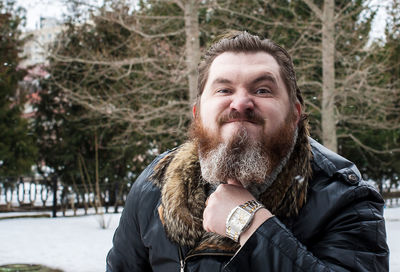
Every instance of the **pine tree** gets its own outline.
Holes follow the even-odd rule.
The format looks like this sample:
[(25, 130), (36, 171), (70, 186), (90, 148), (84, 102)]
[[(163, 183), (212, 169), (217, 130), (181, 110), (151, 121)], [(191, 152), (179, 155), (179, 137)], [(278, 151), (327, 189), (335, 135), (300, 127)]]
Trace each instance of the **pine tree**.
[(29, 173), (35, 161), (36, 149), (33, 136), (29, 129), (28, 121), (22, 118), (22, 111), (24, 100), (24, 95), (20, 93), (18, 84), (26, 74), (25, 70), (19, 68), (18, 65), (21, 60), (20, 55), (23, 42), (20, 36), (21, 34), (19, 27), (23, 19), (23, 9), (14, 9), (14, 1), (1, 1), (0, 4), (0, 140), (0, 176), (5, 177), (9, 177), (15, 180), (20, 175)]

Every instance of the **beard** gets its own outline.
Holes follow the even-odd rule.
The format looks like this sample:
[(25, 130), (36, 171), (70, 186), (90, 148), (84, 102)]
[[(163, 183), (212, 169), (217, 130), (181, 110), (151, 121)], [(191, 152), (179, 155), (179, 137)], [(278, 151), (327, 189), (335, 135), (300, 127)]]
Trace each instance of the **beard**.
[[(270, 135), (265, 135), (264, 128), (266, 120), (252, 111), (246, 112), (241, 116), (239, 112), (234, 111), (220, 117), (218, 121), (219, 132), (212, 133), (204, 127), (198, 115), (193, 122), (189, 131), (190, 138), (196, 143), (199, 153), (199, 160), (203, 179), (214, 187), (222, 183), (226, 183), (229, 178), (239, 182), (257, 198), (271, 185), (286, 164), (293, 150), (297, 137), (297, 129), (292, 128), (295, 116), (292, 111), (288, 114), (283, 125), (274, 133)], [(242, 125), (235, 134), (227, 140), (222, 139), (220, 131), (221, 126), (230, 120), (237, 118), (241, 118), (247, 121), (261, 126), (260, 133), (254, 137), (250, 137), (249, 133), (246, 127)]]

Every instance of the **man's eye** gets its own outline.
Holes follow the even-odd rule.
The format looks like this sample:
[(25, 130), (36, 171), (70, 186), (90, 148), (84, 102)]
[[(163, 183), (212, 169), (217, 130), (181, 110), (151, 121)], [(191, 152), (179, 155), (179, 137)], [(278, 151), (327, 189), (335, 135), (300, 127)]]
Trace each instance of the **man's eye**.
[(271, 92), (271, 90), (267, 88), (261, 88), (257, 89), (255, 93), (258, 94), (270, 94)]
[(228, 89), (221, 89), (217, 90), (217, 93), (222, 93), (223, 94), (230, 93), (230, 90)]

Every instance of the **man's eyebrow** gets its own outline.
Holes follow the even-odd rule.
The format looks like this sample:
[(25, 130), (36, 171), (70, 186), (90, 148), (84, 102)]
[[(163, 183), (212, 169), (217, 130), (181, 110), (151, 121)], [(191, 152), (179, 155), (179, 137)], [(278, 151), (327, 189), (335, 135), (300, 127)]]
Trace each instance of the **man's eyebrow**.
[(232, 82), (232, 81), (226, 78), (219, 77), (215, 79), (214, 80), (212, 83), (212, 85), (217, 84), (231, 84)]
[(263, 81), (269, 81), (276, 85), (277, 85), (277, 81), (274, 75), (267, 73), (266, 74), (262, 74), (262, 75), (256, 78), (252, 81), (252, 84), (256, 84)]
[[(274, 75), (269, 73), (265, 73), (256, 78), (250, 83), (255, 84), (256, 84), (263, 81), (269, 81), (276, 85), (277, 85), (277, 81)], [(215, 79), (214, 80), (211, 85), (218, 84), (230, 84), (233, 82), (227, 78), (219, 77)]]

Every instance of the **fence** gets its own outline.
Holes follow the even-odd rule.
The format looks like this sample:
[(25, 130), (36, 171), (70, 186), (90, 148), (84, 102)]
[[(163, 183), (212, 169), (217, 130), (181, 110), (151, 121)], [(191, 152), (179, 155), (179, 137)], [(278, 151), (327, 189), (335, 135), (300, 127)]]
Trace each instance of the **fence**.
[[(92, 186), (87, 186), (79, 185), (73, 186), (63, 185), (57, 178), (47, 179), (36, 179), (28, 177), (19, 178), (18, 182), (7, 180), (0, 182), (0, 212), (15, 212), (42, 211), (51, 212), (54, 218), (60, 213), (64, 216), (69, 212), (76, 216), (79, 210), (86, 214), (93, 212), (97, 214), (100, 207), (106, 212), (118, 212), (119, 207), (123, 207), (129, 190), (129, 186), (123, 186), (120, 188), (116, 185), (112, 187), (105, 185), (100, 186), (100, 201), (96, 203), (96, 194)], [(400, 191), (382, 192), (386, 207), (396, 207), (400, 206)]]
[(383, 192), (382, 195), (385, 200), (385, 206), (388, 207), (399, 207), (400, 205), (400, 191), (392, 191), (390, 192)]
[(110, 185), (104, 185), (100, 186), (100, 200), (97, 199), (93, 186), (79, 185), (72, 186), (62, 184), (55, 176), (51, 179), (36, 179), (29, 177), (24, 177), (16, 181), (5, 180), (0, 183), (0, 212), (15, 212), (38, 211), (50, 211), (55, 218), (60, 211), (64, 217), (67, 211), (72, 211), (73, 215), (77, 215), (78, 210), (82, 210), (85, 215), (93, 211), (97, 214), (99, 208), (106, 212), (118, 212), (119, 207), (124, 206), (127, 194), (129, 191), (129, 186), (123, 186), (119, 188), (118, 184)]

